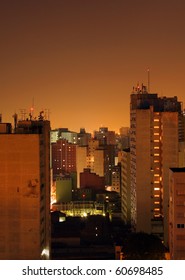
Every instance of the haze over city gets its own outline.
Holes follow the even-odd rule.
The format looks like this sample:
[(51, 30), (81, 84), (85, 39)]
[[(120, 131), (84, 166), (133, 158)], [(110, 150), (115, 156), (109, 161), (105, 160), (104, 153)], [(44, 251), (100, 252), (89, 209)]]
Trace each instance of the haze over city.
[(147, 85), (147, 69), (150, 68), (150, 92), (156, 92), (161, 96), (177, 96), (180, 101), (185, 102), (183, 89), (185, 65), (184, 54), (185, 40), (184, 33), (185, 19), (184, 14), (185, 2), (181, 0), (162, 1), (130, 0), (92, 0), (85, 1), (80, 0), (28, 1), (19, 0), (15, 1), (1, 0), (0, 5), (1, 20), (0, 29), (1, 37), (0, 54), (1, 58), (0, 71), (0, 81), (1, 103), (0, 110), (4, 122), (12, 120), (12, 116), (15, 112), (19, 114), (21, 109), (26, 109), (29, 114), (30, 106), (34, 105), (35, 112), (45, 109), (49, 109), (52, 128), (67, 127), (72, 130), (79, 131), (80, 127), (85, 127), (87, 131), (91, 132), (102, 125), (106, 126), (113, 130), (118, 131), (121, 126), (129, 126), (129, 101), (133, 86), (139, 82)]

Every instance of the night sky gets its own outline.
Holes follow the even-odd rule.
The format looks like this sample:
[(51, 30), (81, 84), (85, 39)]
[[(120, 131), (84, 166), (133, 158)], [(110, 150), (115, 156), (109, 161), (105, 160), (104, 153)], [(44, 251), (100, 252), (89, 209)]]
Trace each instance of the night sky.
[(110, 130), (118, 131), (121, 126), (129, 126), (129, 106), (131, 89), (139, 82), (147, 85), (147, 69), (150, 68), (150, 91), (157, 93), (161, 96), (177, 96), (180, 101), (185, 101), (184, 83), (185, 79), (185, 0), (179, 0), (49, 0), (0, 0), (0, 95), (1, 99), (0, 108), (4, 122), (13, 122), (12, 115), (16, 112), (19, 116), (22, 109), (26, 109), (28, 113), (33, 104), (35, 117), (39, 111), (47, 109), (50, 113), (51, 128), (66, 127), (77, 132), (81, 127), (85, 127), (87, 132), (91, 132), (101, 126), (108, 126)]

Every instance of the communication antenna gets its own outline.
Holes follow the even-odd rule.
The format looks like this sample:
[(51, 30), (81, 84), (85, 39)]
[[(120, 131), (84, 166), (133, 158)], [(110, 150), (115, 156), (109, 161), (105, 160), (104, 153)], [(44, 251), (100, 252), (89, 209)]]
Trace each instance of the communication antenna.
[(44, 112), (44, 118), (45, 120), (49, 120), (50, 112), (50, 110), (49, 109), (45, 109)]
[(150, 93), (150, 69), (148, 67), (147, 72), (148, 85), (148, 93)]
[(34, 96), (32, 99), (32, 105), (30, 109), (30, 115), (29, 113), (30, 119), (31, 120), (33, 118), (34, 114)]
[(14, 121), (14, 131), (16, 131), (18, 118), (18, 114), (16, 113), (14, 113), (12, 117), (13, 117)]
[(21, 117), (22, 122), (24, 120), (25, 120), (26, 113), (26, 109), (20, 109)]

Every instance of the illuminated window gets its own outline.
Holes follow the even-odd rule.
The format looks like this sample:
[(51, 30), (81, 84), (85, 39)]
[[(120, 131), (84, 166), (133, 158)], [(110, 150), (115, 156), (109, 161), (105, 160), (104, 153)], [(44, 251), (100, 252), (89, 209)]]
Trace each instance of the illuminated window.
[(159, 191), (161, 189), (159, 187), (155, 187), (154, 190), (155, 191)]
[(155, 132), (154, 135), (159, 135), (159, 133)]

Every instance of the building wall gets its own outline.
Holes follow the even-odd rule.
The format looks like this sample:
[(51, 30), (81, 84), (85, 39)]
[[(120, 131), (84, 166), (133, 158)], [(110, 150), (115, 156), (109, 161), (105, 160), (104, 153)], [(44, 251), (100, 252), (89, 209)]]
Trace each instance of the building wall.
[[(50, 255), (50, 122), (46, 120), (24, 120), (17, 122), (13, 134), (0, 135), (0, 153), (2, 168), (0, 182), (0, 187), (6, 190), (5, 196), (1, 195), (0, 202), (3, 206), (3, 210), (0, 214), (4, 224), (0, 229), (1, 239), (0, 237), (1, 258), (12, 259), (48, 259)], [(14, 206), (17, 211), (14, 211)], [(9, 226), (11, 224), (12, 228)]]
[(122, 151), (121, 166), (121, 191), (120, 189), (121, 197), (121, 207), (122, 219), (126, 225), (127, 224), (130, 225), (131, 223), (131, 200), (130, 181), (130, 150), (128, 149), (129, 150)]
[(87, 147), (83, 146), (85, 147), (77, 146), (76, 149), (76, 159), (77, 175), (77, 188), (81, 187), (80, 186), (80, 173), (83, 172), (84, 168), (88, 167), (87, 166)]
[(80, 173), (80, 187), (83, 188), (91, 188), (95, 190), (105, 190), (105, 184), (104, 177), (102, 177), (96, 174), (91, 172), (90, 169), (85, 169), (84, 172)]
[[(182, 113), (182, 103), (178, 101), (177, 97), (160, 97), (156, 94), (148, 93), (144, 85), (141, 89), (138, 85), (131, 94), (130, 113), (131, 124), (130, 137), (131, 165), (131, 207), (132, 221), (135, 222), (136, 230), (156, 234), (164, 240), (166, 246), (168, 246), (168, 214), (169, 192), (169, 184), (168, 179), (170, 167), (177, 167), (181, 164), (183, 164), (182, 145), (180, 147), (180, 143), (184, 142), (184, 119)], [(146, 220), (142, 223), (143, 216)], [(145, 114), (145, 117), (140, 117)]]
[(185, 258), (185, 208), (185, 168), (171, 168), (169, 172), (169, 243), (170, 259), (175, 260), (184, 260)]
[(131, 180), (131, 187), (132, 191), (137, 191), (133, 194), (136, 198), (135, 208), (136, 214), (136, 231), (143, 231), (151, 234), (151, 163), (150, 152), (151, 154), (150, 147), (150, 128), (151, 110), (136, 110), (136, 122), (135, 133), (136, 131), (135, 138), (136, 136), (135, 148), (132, 147), (131, 160), (132, 169)]
[(59, 138), (59, 132), (56, 128), (54, 131), (53, 129), (50, 133), (50, 143), (56, 143)]
[(76, 132), (66, 131), (61, 131), (60, 136), (60, 138), (66, 139), (69, 143), (77, 144), (77, 134)]
[(94, 152), (94, 167), (93, 171), (98, 175), (100, 176), (104, 176), (104, 150), (102, 149), (96, 149)]
[(52, 162), (53, 174), (54, 178), (58, 175), (67, 173), (76, 172), (76, 145), (68, 142), (66, 139), (58, 139), (56, 143), (52, 143), (51, 146), (51, 152)]
[(90, 139), (88, 142), (87, 151), (87, 168), (90, 168), (92, 172), (96, 172), (94, 170), (94, 164), (95, 160), (94, 156), (95, 156), (94, 154), (97, 148), (98, 150), (99, 146), (99, 141), (94, 139)]
[(94, 134), (95, 139), (99, 140), (100, 145), (115, 145), (116, 143), (116, 138), (115, 131), (109, 131), (107, 127), (101, 127), (100, 126), (99, 131), (95, 131)]
[(112, 182), (111, 187), (112, 185), (112, 191), (115, 191), (119, 193), (120, 194), (121, 177), (121, 167), (119, 164), (115, 166), (112, 169)]
[(41, 245), (42, 239), (40, 235), (41, 226), (40, 223), (41, 216), (40, 209), (40, 187), (41, 183), (40, 178), (40, 162), (39, 135), (0, 135), (0, 189), (0, 219), (1, 223), (0, 230), (0, 259), (40, 259), (42, 251)]
[(163, 185), (162, 192), (163, 205), (164, 225), (164, 237), (165, 245), (169, 246), (168, 245), (168, 227), (169, 223), (168, 216), (169, 194), (169, 168), (174, 167), (178, 167), (179, 162), (178, 157), (178, 113), (176, 112), (162, 112), (162, 131), (161, 135), (162, 141), (162, 149), (161, 153), (162, 159), (162, 187)]
[(56, 202), (59, 203), (66, 202), (70, 202), (72, 199), (72, 179), (70, 178), (63, 178), (59, 177), (61, 178), (57, 178), (56, 183)]

